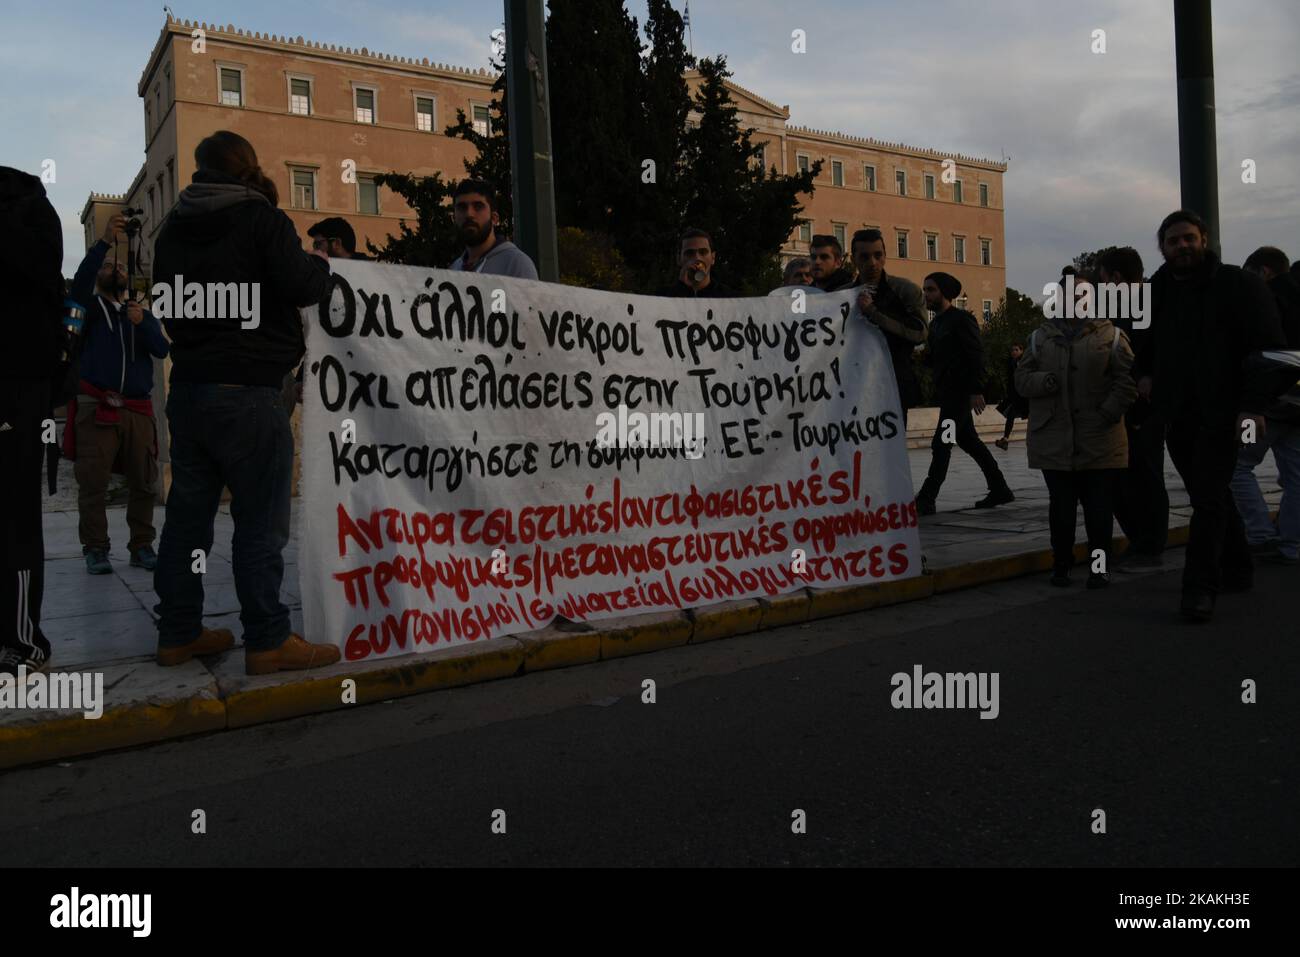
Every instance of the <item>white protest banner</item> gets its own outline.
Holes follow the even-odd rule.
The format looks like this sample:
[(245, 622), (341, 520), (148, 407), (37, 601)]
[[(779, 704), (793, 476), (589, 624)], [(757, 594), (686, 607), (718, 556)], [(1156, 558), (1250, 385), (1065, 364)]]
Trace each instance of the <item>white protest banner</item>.
[(897, 390), (884, 338), (853, 306), (857, 291), (789, 298), (677, 299), (599, 292), (526, 280), (336, 259), (329, 308), (307, 309), (309, 371), (304, 398), (300, 569), (306, 637), (339, 644), (347, 661), (414, 652), (546, 627), (558, 615), (579, 621), (704, 606), (722, 601), (911, 577), (922, 571), (917, 518)]

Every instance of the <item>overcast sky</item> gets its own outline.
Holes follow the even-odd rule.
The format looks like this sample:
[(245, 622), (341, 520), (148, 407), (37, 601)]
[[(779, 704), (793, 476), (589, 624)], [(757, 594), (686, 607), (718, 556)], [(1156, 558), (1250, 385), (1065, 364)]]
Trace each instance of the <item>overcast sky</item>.
[[(1154, 231), (1162, 216), (1179, 205), (1172, 0), (950, 2), (691, 0), (694, 54), (726, 53), (738, 83), (789, 109), (796, 124), (991, 158), (1011, 157), (1005, 180), (1008, 285), (1033, 294), (1075, 254), (1113, 243), (1135, 245), (1154, 270)], [(164, 19), (161, 3), (130, 0), (108, 4), (75, 0), (17, 5), (6, 0), (1, 34), (0, 163), (39, 173), (44, 158), (57, 160), (58, 181), (47, 188), (65, 226), (66, 274), (72, 275), (83, 248), (79, 215), (89, 191), (122, 192), (143, 162), (142, 108), (134, 89)], [(1238, 263), (1258, 245), (1276, 245), (1300, 259), (1300, 5), (1293, 0), (1219, 0), (1214, 17), (1220, 204), (1225, 258)], [(503, 20), (500, 0), (316, 0), (175, 2), (177, 16), (475, 67), (487, 65), (491, 33)], [(791, 30), (806, 31), (807, 53), (791, 53)], [(1107, 53), (1090, 51), (1094, 29), (1106, 30)], [(1255, 160), (1257, 183), (1242, 184), (1241, 163)], [(645, 0), (632, 0), (628, 9), (643, 21)]]

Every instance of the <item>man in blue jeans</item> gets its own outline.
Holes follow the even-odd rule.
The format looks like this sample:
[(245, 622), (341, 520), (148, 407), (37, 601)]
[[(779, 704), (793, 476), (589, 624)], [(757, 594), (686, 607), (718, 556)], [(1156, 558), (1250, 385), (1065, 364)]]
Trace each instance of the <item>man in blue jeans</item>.
[[(1280, 403), (1267, 413), (1264, 433), (1256, 442), (1242, 445), (1230, 487), (1244, 524), (1248, 543), (1261, 561), (1286, 565), (1300, 565), (1300, 421), (1294, 408)], [(1274, 247), (1260, 247), (1246, 259), (1243, 268), (1261, 277), (1268, 285), (1275, 297), (1288, 349), (1300, 349), (1300, 287), (1290, 269), (1287, 254)], [(1274, 455), (1283, 491), (1277, 522), (1275, 526), (1254, 472), (1270, 448)]]
[[(320, 667), (339, 661), (340, 649), (333, 643), (314, 644), (291, 632), (288, 611), (279, 598), (284, 569), (282, 551), (289, 537), (293, 441), (287, 410), (280, 399), (282, 381), (304, 354), (304, 330), (297, 308), (320, 302), (330, 287), (326, 254), (306, 254), (290, 218), (279, 209), (276, 185), (263, 174), (251, 145), (239, 135), (222, 130), (204, 139), (195, 150), (197, 172), (162, 227), (155, 246), (154, 286), (184, 283), (186, 308), (153, 300), (171, 338), (173, 365), (168, 403), (172, 478), (155, 574), (159, 637), (157, 662), (165, 667), (232, 648), (234, 637), (230, 630), (203, 628), (203, 584), (195, 552), (209, 555), (213, 542), (215, 516), (224, 486), (231, 494), (233, 573), (241, 610), (247, 674)], [(205, 303), (226, 297), (213, 316), (189, 301), (193, 286), (206, 293)]]

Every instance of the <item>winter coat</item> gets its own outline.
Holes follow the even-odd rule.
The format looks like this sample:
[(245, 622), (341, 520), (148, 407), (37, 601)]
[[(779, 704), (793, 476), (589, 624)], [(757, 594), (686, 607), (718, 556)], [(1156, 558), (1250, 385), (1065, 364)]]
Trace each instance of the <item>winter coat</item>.
[(258, 291), (259, 305), (255, 328), (246, 328), (238, 317), (224, 319), (164, 316), (164, 324), (172, 342), (172, 381), (279, 387), (304, 354), (305, 340), (299, 309), (322, 301), (331, 286), (327, 260), (306, 252), (290, 218), (260, 193), (224, 173), (199, 170), (163, 224), (155, 244), (153, 283), (171, 286), (181, 276), (185, 285), (234, 284)]
[(160, 322), (149, 310), (143, 309), (143, 321), (136, 327), (123, 314), (123, 306), (95, 292), (96, 276), (111, 246), (101, 239), (90, 248), (74, 276), (70, 296), (87, 310), (81, 334), (83, 345), (80, 360), (80, 377), (98, 389), (116, 392), (127, 398), (148, 398), (153, 390), (154, 358), (166, 358), (169, 350)]
[(883, 273), (873, 296), (873, 312), (867, 317), (885, 334), (903, 408), (913, 408), (919, 405), (922, 397), (914, 366), (913, 357), (915, 348), (926, 341), (929, 331), (926, 323), (924, 301), (920, 288), (909, 280)]
[(12, 280), (7, 295), (4, 349), (0, 350), (0, 384), (41, 381), (48, 384), (58, 372), (64, 283), (62, 273), (63, 245), (62, 226), (38, 176), (0, 165), (0, 237), (4, 261)]
[(1127, 468), (1128, 462), (1127, 436), (1122, 417), (1137, 396), (1136, 385), (1131, 375), (1133, 354), (1127, 337), (1107, 319), (1088, 320), (1073, 338), (1065, 324), (1052, 319), (1035, 331), (1015, 371), (1016, 388), (1029, 402), (1027, 442), (1030, 469), (1072, 471)]
[(1152, 377), (1152, 404), (1165, 421), (1191, 415), (1211, 427), (1230, 426), (1239, 412), (1264, 413), (1275, 398), (1243, 374), (1244, 359), (1253, 351), (1286, 348), (1275, 297), (1261, 278), (1235, 266), (1223, 264), (1211, 251), (1198, 275), (1178, 280), (1166, 263), (1151, 277), (1151, 326), (1135, 362), (1134, 378)]
[(935, 317), (929, 326), (927, 362), (932, 368), (935, 395), (941, 406), (969, 399), (971, 395), (982, 394), (984, 387), (984, 351), (979, 324), (974, 315), (955, 306), (951, 306)]

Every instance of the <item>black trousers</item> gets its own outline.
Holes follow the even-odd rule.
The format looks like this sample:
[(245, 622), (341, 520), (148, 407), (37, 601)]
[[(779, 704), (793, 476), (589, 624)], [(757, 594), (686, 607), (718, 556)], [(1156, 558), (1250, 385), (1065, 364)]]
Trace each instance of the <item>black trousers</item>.
[(1144, 554), (1157, 554), (1163, 551), (1167, 542), (1169, 518), (1169, 499), (1164, 477), (1165, 426), (1161, 421), (1149, 417), (1134, 424), (1126, 422), (1129, 452), (1129, 466), (1117, 478), (1114, 490), (1114, 516), (1130, 542), (1133, 551)]
[(1249, 582), (1253, 576), (1253, 563), (1242, 522), (1231, 493), (1230, 484), (1238, 454), (1237, 435), (1234, 422), (1210, 424), (1195, 416), (1183, 416), (1170, 422), (1167, 431), (1169, 453), (1187, 489), (1193, 510), (1183, 578), (1184, 593), (1218, 594), (1224, 579), (1237, 583)]
[(932, 457), (927, 476), (917, 498), (934, 502), (947, 474), (952, 456), (952, 446), (943, 440), (946, 421), (951, 420), (955, 423), (955, 444), (973, 459), (980, 468), (990, 490), (1002, 488), (1006, 483), (993, 455), (979, 437), (974, 424), (969, 395), (941, 399), (938, 424), (931, 445)]
[(1055, 568), (1066, 569), (1072, 567), (1078, 507), (1082, 503), (1089, 551), (1089, 568), (1098, 549), (1106, 556), (1106, 567), (1108, 571), (1113, 541), (1112, 491), (1118, 470), (1105, 469), (1074, 471), (1044, 470), (1043, 474), (1049, 491), (1049, 528)]
[(50, 392), (48, 382), (12, 381), (0, 383), (0, 568), (0, 646), (25, 653), (26, 657), (40, 662), (48, 659), (50, 647), (39, 626), (43, 592), (42, 470), (46, 453), (42, 424), (49, 413)]

